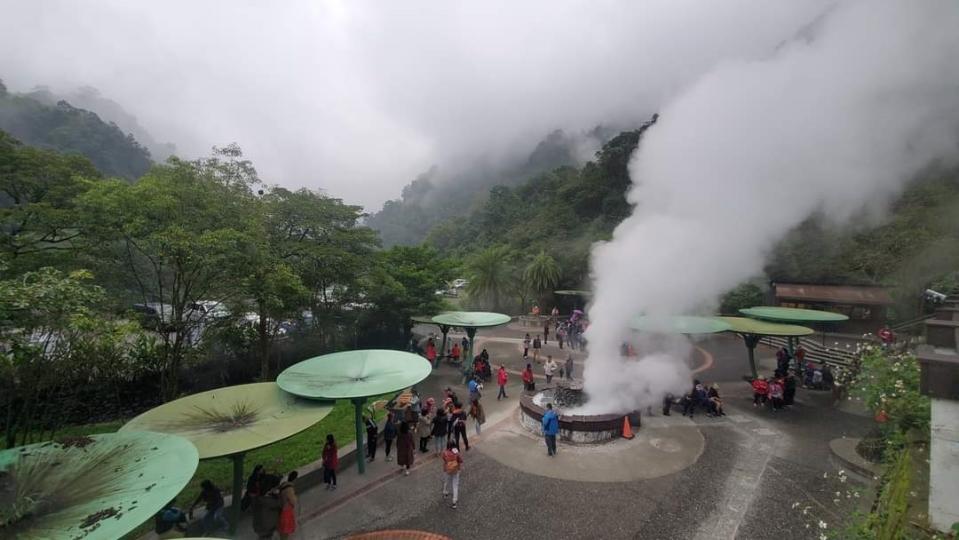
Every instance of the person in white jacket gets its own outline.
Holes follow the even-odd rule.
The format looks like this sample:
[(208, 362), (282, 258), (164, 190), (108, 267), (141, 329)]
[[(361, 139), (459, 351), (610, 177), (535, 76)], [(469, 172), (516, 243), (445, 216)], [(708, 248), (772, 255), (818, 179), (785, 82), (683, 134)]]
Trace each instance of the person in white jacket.
[(551, 355), (546, 357), (547, 359), (544, 365), (544, 370), (547, 384), (551, 383), (552, 378), (558, 367), (557, 363), (553, 359)]

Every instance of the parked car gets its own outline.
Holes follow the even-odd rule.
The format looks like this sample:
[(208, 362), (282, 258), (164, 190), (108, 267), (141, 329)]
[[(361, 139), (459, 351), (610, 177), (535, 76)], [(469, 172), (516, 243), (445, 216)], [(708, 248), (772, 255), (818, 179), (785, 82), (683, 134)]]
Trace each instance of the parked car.
[(168, 330), (172, 323), (173, 317), (173, 308), (171, 305), (157, 302), (147, 302), (149, 303), (133, 304), (132, 309), (137, 316), (142, 326), (146, 328), (158, 331), (163, 331)]
[(202, 320), (208, 323), (227, 318), (231, 315), (228, 308), (220, 302), (207, 300), (201, 300), (187, 306), (187, 318), (191, 320)]

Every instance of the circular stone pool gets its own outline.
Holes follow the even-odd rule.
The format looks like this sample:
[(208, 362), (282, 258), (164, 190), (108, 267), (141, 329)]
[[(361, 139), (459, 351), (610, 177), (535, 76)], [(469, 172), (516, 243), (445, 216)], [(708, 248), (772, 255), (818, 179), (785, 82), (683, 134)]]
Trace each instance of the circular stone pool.
[[(520, 421), (526, 429), (538, 434), (542, 432), (542, 418), (548, 403), (553, 403), (559, 415), (560, 440), (576, 443), (595, 443), (608, 441), (622, 436), (625, 415), (619, 414), (577, 415), (564, 413), (564, 409), (572, 409), (584, 403), (586, 397), (582, 391), (582, 383), (577, 381), (558, 380), (554, 386), (548, 387), (535, 394), (523, 394), (520, 398)], [(639, 427), (639, 413), (629, 414), (633, 427)]]

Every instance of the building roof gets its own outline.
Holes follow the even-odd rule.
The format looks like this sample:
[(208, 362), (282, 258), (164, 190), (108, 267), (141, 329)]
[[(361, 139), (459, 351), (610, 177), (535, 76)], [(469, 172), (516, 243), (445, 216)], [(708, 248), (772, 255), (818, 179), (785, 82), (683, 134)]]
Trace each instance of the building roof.
[(887, 289), (882, 287), (860, 286), (843, 286), (776, 283), (774, 289), (776, 298), (780, 300), (791, 300), (840, 304), (865, 305), (891, 305), (893, 301)]

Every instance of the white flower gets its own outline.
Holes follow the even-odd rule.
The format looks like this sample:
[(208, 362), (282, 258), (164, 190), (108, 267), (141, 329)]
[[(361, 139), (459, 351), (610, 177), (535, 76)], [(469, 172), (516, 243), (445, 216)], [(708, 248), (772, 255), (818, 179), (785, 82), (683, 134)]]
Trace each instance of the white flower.
[(845, 483), (847, 479), (847, 477), (845, 476), (840, 476), (839, 480), (840, 480), (841, 483)]
[(827, 523), (824, 521), (820, 520), (818, 526), (822, 529), (826, 529), (827, 527)]
[(839, 504), (840, 500), (840, 499), (836, 498), (838, 499), (833, 499), (833, 503), (837, 505)]
[(821, 539), (819, 540), (827, 540), (827, 536), (823, 533), (821, 533), (819, 538)]
[(853, 497), (858, 498), (860, 497), (858, 496), (860, 496), (858, 492), (853, 492)]
[(794, 509), (801, 505), (800, 504), (799, 502), (795, 502), (791, 507), (793, 509)]
[(824, 472), (823, 474), (823, 478), (828, 478), (828, 472)]
[(837, 492), (836, 490), (835, 495), (837, 497), (841, 496), (841, 494), (838, 490)]

